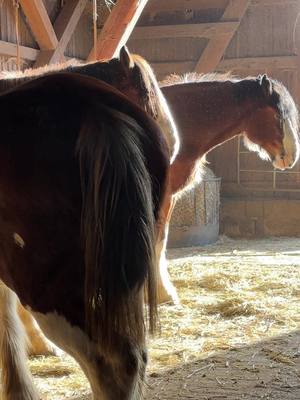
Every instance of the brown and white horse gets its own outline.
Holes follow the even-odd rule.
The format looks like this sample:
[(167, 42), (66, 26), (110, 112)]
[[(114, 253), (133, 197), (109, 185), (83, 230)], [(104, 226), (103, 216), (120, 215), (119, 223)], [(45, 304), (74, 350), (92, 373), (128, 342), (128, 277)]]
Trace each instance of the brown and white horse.
[[(175, 157), (179, 146), (178, 138), (175, 125), (166, 102), (157, 82), (153, 72), (147, 62), (141, 57), (137, 55), (130, 55), (126, 47), (122, 47), (119, 57), (106, 62), (93, 62), (86, 64), (80, 64), (73, 60), (64, 64), (53, 65), (36, 69), (28, 70), (21, 72), (4, 72), (0, 73), (0, 92), (19, 85), (27, 81), (42, 76), (60, 71), (75, 73), (96, 78), (110, 84), (115, 87), (148, 112), (157, 122), (163, 131), (169, 146), (170, 152), (170, 160)], [(29, 348), (30, 354), (48, 354), (53, 352), (53, 346), (43, 337), (31, 315), (19, 305), (19, 313), (27, 332), (29, 340)]]
[(118, 400), (141, 399), (147, 358), (145, 344), (144, 291), (146, 291), (149, 305), (149, 326), (154, 329), (156, 314), (156, 261), (155, 250), (159, 212), (163, 198), (169, 167), (169, 151), (163, 133), (149, 115), (109, 85), (95, 79), (74, 74), (61, 73), (42, 77), (12, 89), (0, 95), (0, 191), (1, 195), (0, 218), (0, 350), (3, 400), (38, 400), (40, 397), (33, 386), (26, 362), (23, 331), (16, 311), (16, 294), (31, 311), (42, 329), (49, 338), (78, 361), (90, 382), (94, 399)]
[(176, 291), (169, 278), (165, 253), (168, 231), (168, 225), (176, 197), (184, 190), (196, 181), (196, 174), (201, 180), (201, 166), (205, 161), (205, 155), (215, 147), (238, 135), (243, 135), (246, 144), (251, 151), (257, 152), (260, 157), (271, 162), (275, 168), (281, 169), (292, 168), (299, 158), (299, 125), (297, 108), (291, 95), (283, 84), (266, 76), (252, 77), (245, 79), (234, 78), (229, 75), (211, 74), (205, 75), (189, 74), (183, 77), (173, 76), (161, 83), (162, 91), (167, 101), (176, 122), (180, 143), (180, 149), (172, 163), (170, 173), (170, 191), (166, 197), (162, 219), (165, 223), (165, 236), (161, 244), (160, 274), (162, 279), (162, 286), (166, 289), (160, 294), (161, 298), (178, 302), (178, 297)]

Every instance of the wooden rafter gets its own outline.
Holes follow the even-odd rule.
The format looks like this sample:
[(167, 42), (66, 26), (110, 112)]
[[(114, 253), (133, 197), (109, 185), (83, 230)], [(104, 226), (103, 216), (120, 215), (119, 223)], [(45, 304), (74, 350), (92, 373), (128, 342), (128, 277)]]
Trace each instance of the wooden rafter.
[(224, 8), (227, 0), (173, 0), (169, 1), (163, 0), (151, 0), (145, 8), (145, 12), (165, 12), (175, 10), (182, 11), (191, 9), (192, 10), (197, 9), (201, 9)]
[(46, 9), (42, 0), (20, 0), (21, 5), (24, 13), (29, 24), (33, 34), (41, 50), (53, 50), (57, 47), (58, 43), (57, 37), (54, 30), (50, 20)]
[(57, 45), (54, 50), (49, 50), (41, 51), (36, 61), (35, 65), (36, 67), (52, 63), (58, 62), (64, 59), (64, 52), (75, 30), (81, 16), (87, 4), (87, 0), (68, 0), (64, 6), (61, 12), (56, 20), (54, 24), (54, 30), (58, 41)]
[[(208, 9), (224, 9), (229, 0), (168, 0), (150, 0), (145, 9), (145, 13), (155, 13), (171, 11), (201, 10)], [(280, 5), (285, 6), (288, 4), (296, 3), (300, 0), (252, 0), (250, 6), (273, 5)]]
[(127, 41), (148, 0), (119, 0), (108, 17), (103, 28), (97, 38), (96, 49), (93, 48), (88, 57), (88, 61), (94, 59), (95, 53), (97, 59), (109, 59), (115, 56), (119, 50)]
[[(3, 55), (10, 57), (15, 57), (17, 52), (17, 45), (14, 43), (12, 43), (0, 40), (0, 54)], [(31, 61), (35, 61), (40, 51), (33, 48), (32, 48), (24, 46), (20, 46), (20, 54), (21, 58)]]
[(238, 28), (243, 17), (249, 5), (250, 0), (230, 0), (221, 18), (221, 22), (236, 21), (235, 29), (228, 33), (221, 36), (212, 38), (208, 43), (196, 65), (195, 72), (207, 73), (214, 70), (217, 66), (225, 52), (234, 34)]
[(236, 31), (237, 22), (225, 21), (227, 22), (207, 23), (191, 24), (169, 25), (150, 26), (144, 27), (136, 27), (131, 37), (133, 39), (141, 39), (146, 40), (167, 38), (178, 37), (205, 37), (210, 38), (219, 35), (229, 34)]
[(298, 68), (297, 61), (297, 56), (293, 55), (285, 56), (276, 56), (254, 57), (246, 57), (240, 58), (226, 59), (221, 61), (217, 68), (218, 71), (225, 71), (248, 70), (250, 71), (253, 70), (267, 71), (272, 70), (295, 70)]

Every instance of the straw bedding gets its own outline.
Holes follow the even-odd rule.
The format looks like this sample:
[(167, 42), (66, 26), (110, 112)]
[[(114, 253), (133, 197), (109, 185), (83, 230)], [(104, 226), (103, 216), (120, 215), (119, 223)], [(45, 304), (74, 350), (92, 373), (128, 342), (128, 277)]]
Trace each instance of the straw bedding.
[[(149, 379), (147, 399), (269, 399), (300, 399), (300, 256), (299, 239), (278, 238), (250, 241), (243, 240), (237, 241), (223, 238), (216, 244), (200, 248), (176, 249), (169, 252), (171, 276), (178, 290), (181, 301), (181, 306), (162, 305), (160, 309), (161, 321), (161, 331), (159, 336), (150, 339), (150, 352)], [(30, 367), (39, 388), (45, 399), (87, 399), (89, 391), (85, 378), (74, 361), (65, 355), (60, 358), (52, 357), (30, 359)]]

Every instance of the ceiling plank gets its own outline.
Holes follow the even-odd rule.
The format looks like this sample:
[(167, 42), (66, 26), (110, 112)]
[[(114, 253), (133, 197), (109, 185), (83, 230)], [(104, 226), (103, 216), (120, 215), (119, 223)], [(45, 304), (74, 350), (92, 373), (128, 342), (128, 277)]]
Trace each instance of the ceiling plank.
[(105, 23), (97, 39), (96, 48), (91, 51), (87, 59), (92, 61), (95, 57), (95, 53), (97, 59), (111, 59), (118, 53), (120, 49), (127, 41), (148, 0), (118, 0), (117, 4), (115, 5)]
[(169, 25), (150, 26), (140, 27), (136, 27), (132, 35), (131, 34), (131, 39), (150, 39), (148, 40), (154, 39), (186, 37), (203, 37), (210, 38), (216, 35), (221, 35), (228, 34), (235, 31), (237, 26), (237, 22), (219, 22), (209, 23), (191, 24)]
[(41, 50), (52, 50), (56, 48), (58, 44), (58, 41), (46, 9), (42, 0), (20, 0), (21, 5), (24, 13), (29, 24), (33, 34)]
[(222, 22), (235, 20), (236, 21), (235, 29), (225, 35), (221, 37), (215, 37), (211, 38), (206, 47), (202, 53), (197, 63), (195, 68), (195, 72), (207, 73), (214, 70), (219, 63), (223, 56), (234, 34), (238, 28), (243, 17), (250, 3), (250, 0), (230, 0), (227, 6), (221, 19)]
[(80, 18), (82, 14), (85, 9), (88, 0), (68, 0), (59, 15), (54, 24), (54, 30), (56, 34), (58, 40), (58, 44), (54, 50), (47, 50), (41, 51), (35, 63), (35, 67), (39, 67), (47, 64), (59, 62), (64, 59), (64, 52), (75, 30)]

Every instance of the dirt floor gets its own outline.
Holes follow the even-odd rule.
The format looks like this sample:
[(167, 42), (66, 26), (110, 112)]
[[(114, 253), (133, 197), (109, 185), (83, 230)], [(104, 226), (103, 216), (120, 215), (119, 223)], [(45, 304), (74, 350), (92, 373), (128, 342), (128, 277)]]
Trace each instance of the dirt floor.
[[(162, 305), (160, 309), (161, 319), (161, 332), (159, 336), (150, 340), (150, 359), (146, 399), (195, 399), (203, 400), (276, 399), (281, 400), (300, 399), (300, 239), (277, 238), (251, 241), (243, 240), (238, 241), (222, 238), (216, 244), (200, 248), (176, 249), (168, 252), (171, 276), (178, 290), (181, 301), (181, 306)], [(30, 361), (31, 370), (44, 399), (64, 399), (83, 400), (88, 399), (89, 388), (77, 365), (68, 356), (36, 358)]]

